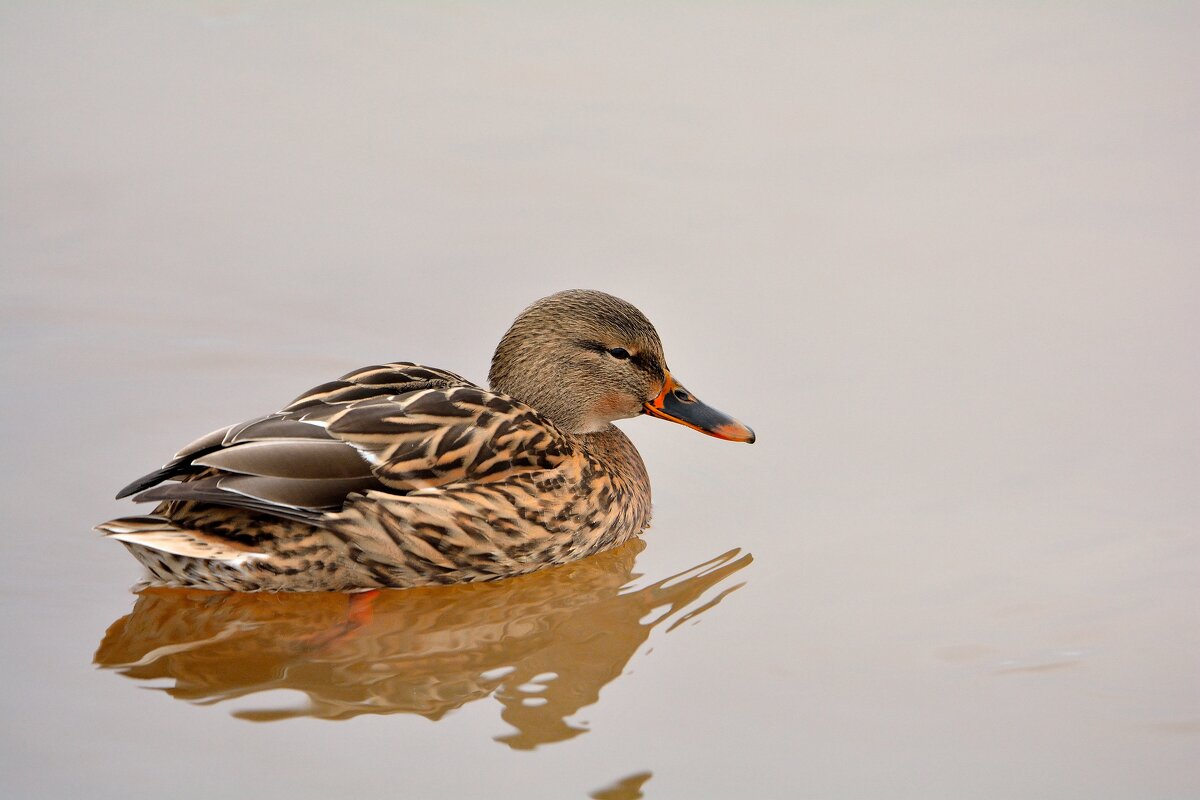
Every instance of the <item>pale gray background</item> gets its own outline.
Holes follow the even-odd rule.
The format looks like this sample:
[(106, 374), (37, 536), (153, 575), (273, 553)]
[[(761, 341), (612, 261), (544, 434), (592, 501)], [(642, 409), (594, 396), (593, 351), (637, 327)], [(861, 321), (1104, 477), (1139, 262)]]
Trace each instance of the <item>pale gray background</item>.
[[(4, 434), (0, 789), (9, 797), (235, 796), (580, 797), (631, 772), (652, 771), (646, 797), (1183, 798), (1200, 794), (1200, 500), (1200, 189), (1200, 21), (1195, 4), (885, 4), (7, 3), (0, 10), (0, 219)], [(483, 380), (492, 347), (516, 311), (538, 296), (567, 287), (603, 288), (637, 303), (660, 328), (673, 370), (698, 395), (756, 427), (759, 444), (734, 446), (648, 419), (627, 423), (655, 478), (656, 522), (637, 570), (658, 579), (736, 546), (755, 554), (745, 587), (694, 626), (656, 635), (586, 713), (590, 734), (522, 754), (491, 741), (507, 729), (488, 700), (434, 723), (408, 715), (253, 725), (229, 717), (230, 707), (192, 707), (90, 665), (104, 627), (129, 610), (136, 564), (88, 528), (132, 507), (109, 499), (116, 489), (204, 430), (273, 409), (304, 388), (378, 359), (414, 358)]]

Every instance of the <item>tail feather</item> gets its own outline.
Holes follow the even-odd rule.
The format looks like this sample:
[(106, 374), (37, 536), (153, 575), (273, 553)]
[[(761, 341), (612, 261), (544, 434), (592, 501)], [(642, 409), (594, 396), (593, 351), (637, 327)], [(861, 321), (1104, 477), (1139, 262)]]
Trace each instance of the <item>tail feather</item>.
[(266, 553), (201, 531), (179, 528), (163, 517), (151, 516), (139, 516), (114, 519), (97, 526), (97, 530), (112, 538), (131, 546), (136, 556), (138, 547), (182, 557), (224, 562), (232, 566), (267, 557)]

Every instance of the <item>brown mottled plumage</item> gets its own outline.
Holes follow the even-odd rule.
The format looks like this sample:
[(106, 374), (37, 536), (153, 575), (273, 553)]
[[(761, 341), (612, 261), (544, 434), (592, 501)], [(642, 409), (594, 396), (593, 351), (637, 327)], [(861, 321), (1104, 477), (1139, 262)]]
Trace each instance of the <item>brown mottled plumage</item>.
[(152, 516), (120, 518), (98, 528), (123, 543), (148, 569), (150, 584), (250, 591), (335, 591), (493, 580), (577, 559), (622, 544), (650, 523), (650, 487), (644, 464), (630, 440), (610, 422), (647, 412), (729, 440), (754, 441), (750, 429), (697, 401), (668, 374), (657, 332), (636, 307), (601, 292), (574, 290), (539, 300), (520, 315), (496, 349), (489, 392), (450, 372), (405, 362), (367, 367), (310, 390), (277, 413), (215, 431), (186, 447), (162, 468), (130, 484), (117, 496), (160, 502)]

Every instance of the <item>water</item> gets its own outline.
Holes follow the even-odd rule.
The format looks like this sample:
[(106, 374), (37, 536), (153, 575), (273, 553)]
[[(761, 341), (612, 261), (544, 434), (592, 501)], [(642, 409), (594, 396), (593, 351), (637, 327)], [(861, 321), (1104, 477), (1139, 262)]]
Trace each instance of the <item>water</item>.
[[(1200, 588), (1200, 361), (1198, 17), (1186, 4), (905, 9), (775, 4), (286, 6), (218, 1), (174, 6), (7, 4), (0, 15), (0, 222), (4, 437), (0, 790), (10, 797), (332, 797), (1024, 797), (1186, 798), (1200, 794)], [(626, 423), (655, 480), (655, 524), (643, 541), (585, 563), (497, 585), (385, 594), (371, 606), (342, 597), (244, 597), (168, 591), (131, 596), (137, 564), (90, 526), (132, 509), (111, 494), (201, 432), (273, 409), (310, 385), (380, 359), (415, 359), (483, 379), (493, 345), (518, 310), (537, 297), (572, 285), (605, 289), (637, 303), (660, 328), (674, 374), (700, 397), (756, 428), (755, 446), (730, 445), (648, 418)]]

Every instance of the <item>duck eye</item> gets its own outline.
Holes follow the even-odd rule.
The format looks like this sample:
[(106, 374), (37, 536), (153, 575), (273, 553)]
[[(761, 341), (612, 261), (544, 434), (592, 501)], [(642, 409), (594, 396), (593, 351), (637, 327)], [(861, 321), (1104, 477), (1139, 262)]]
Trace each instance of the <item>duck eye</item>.
[(626, 349), (619, 347), (615, 347), (608, 350), (609, 355), (620, 360), (626, 360), (630, 358), (630, 354)]

